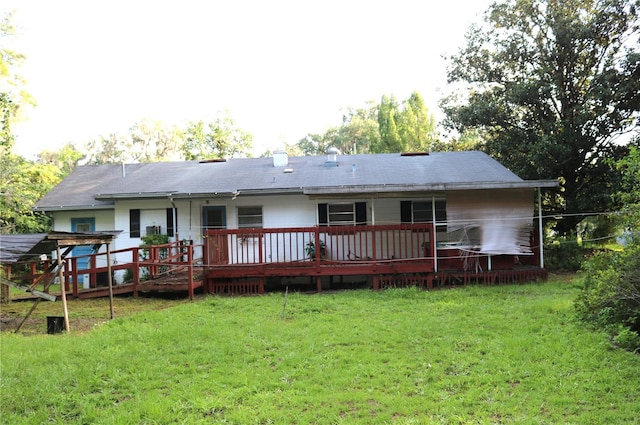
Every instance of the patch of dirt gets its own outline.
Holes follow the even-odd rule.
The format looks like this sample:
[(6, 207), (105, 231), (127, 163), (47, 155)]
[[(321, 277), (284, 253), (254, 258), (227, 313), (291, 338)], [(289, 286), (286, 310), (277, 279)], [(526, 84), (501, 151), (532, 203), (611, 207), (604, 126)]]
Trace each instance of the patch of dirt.
[[(108, 298), (98, 298), (94, 299), (67, 299), (70, 333), (75, 334), (89, 332), (104, 323), (110, 321), (110, 307)], [(167, 308), (190, 301), (186, 295), (168, 294), (157, 294), (153, 296), (141, 294), (138, 298), (127, 296), (115, 297), (113, 301), (114, 315), (116, 319), (134, 315), (146, 311), (152, 311)], [(25, 335), (47, 335), (48, 316), (64, 317), (63, 303), (59, 300), (55, 302), (45, 301), (40, 301), (33, 311), (22, 325), (18, 333)], [(30, 311), (34, 307), (35, 299), (21, 298), (15, 298), (7, 304), (0, 304), (0, 332), (14, 332)]]
[[(47, 318), (31, 315), (22, 325), (18, 333), (25, 335), (40, 335), (47, 334)], [(69, 326), (72, 333), (84, 333), (92, 330), (109, 320), (108, 318), (69, 318)], [(0, 332), (15, 332), (19, 324), (24, 320), (24, 316), (19, 317), (10, 315), (5, 315), (4, 312), (0, 315)]]

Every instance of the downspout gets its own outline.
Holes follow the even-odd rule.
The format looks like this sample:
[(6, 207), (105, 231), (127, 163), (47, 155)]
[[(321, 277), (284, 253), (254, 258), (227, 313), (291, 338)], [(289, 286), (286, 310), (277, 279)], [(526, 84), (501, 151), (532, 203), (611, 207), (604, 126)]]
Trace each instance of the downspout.
[(192, 237), (192, 199), (190, 199), (189, 202), (189, 239), (190, 241), (193, 240)]
[(375, 225), (375, 211), (374, 202), (374, 198), (371, 198), (370, 203), (371, 201), (371, 224), (374, 225)]
[(437, 239), (436, 235), (437, 231), (436, 214), (436, 204), (435, 197), (432, 197), (432, 212), (433, 234), (433, 239), (434, 239), (433, 243), (434, 271), (436, 274), (438, 271), (437, 244)]
[(538, 214), (539, 236), (539, 244), (540, 264), (540, 268), (544, 270), (544, 263), (543, 232), (542, 209), (542, 201), (541, 192), (542, 188), (540, 186), (538, 189)]
[(178, 228), (177, 215), (177, 208), (173, 198), (169, 198), (170, 202), (171, 203), (173, 208), (172, 209), (173, 219), (174, 235), (175, 241), (178, 242), (179, 240)]

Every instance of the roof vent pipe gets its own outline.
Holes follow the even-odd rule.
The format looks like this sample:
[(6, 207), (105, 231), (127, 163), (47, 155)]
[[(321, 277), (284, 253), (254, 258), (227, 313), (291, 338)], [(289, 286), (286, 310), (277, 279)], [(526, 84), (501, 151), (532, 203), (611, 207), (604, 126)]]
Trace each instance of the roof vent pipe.
[(124, 178), (126, 177), (126, 173), (125, 164), (123, 161), (122, 166), (122, 177)]
[(327, 156), (327, 160), (325, 164), (327, 166), (338, 166), (338, 161), (337, 157), (341, 154), (340, 150), (334, 147), (329, 147), (326, 152)]

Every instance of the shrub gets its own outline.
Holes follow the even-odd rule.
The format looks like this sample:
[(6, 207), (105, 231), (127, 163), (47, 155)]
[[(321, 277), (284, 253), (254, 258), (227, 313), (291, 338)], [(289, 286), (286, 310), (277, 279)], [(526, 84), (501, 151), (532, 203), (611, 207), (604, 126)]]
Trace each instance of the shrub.
[[(143, 261), (149, 259), (149, 250), (145, 248), (152, 245), (163, 245), (168, 243), (169, 239), (169, 235), (157, 234), (153, 234), (142, 237), (140, 247), (144, 248), (139, 252), (139, 259)], [(149, 269), (146, 267), (141, 267), (139, 271), (140, 281), (149, 280)], [(133, 282), (133, 269), (126, 269), (123, 276), (123, 282)], [(168, 249), (160, 249), (160, 257), (165, 259), (168, 255)]]
[(584, 260), (585, 255), (585, 251), (578, 242), (575, 236), (568, 237), (559, 237), (544, 246), (545, 261), (545, 268), (553, 272), (575, 272), (579, 270)]
[(638, 334), (640, 330), (640, 277), (637, 272), (640, 268), (640, 243), (636, 239), (622, 251), (600, 252), (585, 261), (583, 267), (582, 289), (575, 302), (576, 311), (579, 318), (596, 327), (610, 332), (615, 343), (624, 348), (633, 351), (640, 349), (640, 338)]
[(623, 326), (619, 326), (617, 334), (613, 338), (614, 343), (620, 347), (629, 351), (636, 352), (640, 351), (640, 335), (636, 332), (629, 329)]

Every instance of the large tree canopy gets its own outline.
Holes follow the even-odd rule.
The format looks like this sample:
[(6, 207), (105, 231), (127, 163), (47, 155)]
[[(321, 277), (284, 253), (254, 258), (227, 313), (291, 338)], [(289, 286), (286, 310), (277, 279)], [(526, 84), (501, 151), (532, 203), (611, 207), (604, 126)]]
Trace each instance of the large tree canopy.
[(249, 133), (244, 131), (237, 126), (234, 119), (226, 112), (215, 117), (211, 122), (207, 123), (203, 121), (191, 122), (186, 131), (185, 140), (181, 148), (183, 154), (186, 160), (192, 160), (199, 159), (203, 160), (239, 156), (250, 156), (250, 152), (252, 147), (253, 136)]
[(114, 133), (89, 141), (84, 148), (86, 152), (86, 162), (90, 164), (96, 164), (130, 162), (149, 162), (171, 160), (176, 160), (180, 158), (180, 150), (183, 143), (184, 131), (176, 126), (153, 120), (143, 119), (133, 125), (126, 134), (120, 134)]
[(323, 134), (308, 134), (294, 146), (294, 150), (297, 149), (303, 154), (308, 155), (324, 154), (329, 147), (334, 147), (345, 153), (369, 153), (372, 146), (378, 145), (380, 137), (377, 119), (378, 113), (378, 105), (371, 101), (361, 108), (348, 108), (343, 115), (341, 125), (327, 129)]
[(322, 134), (309, 134), (299, 141), (297, 145), (303, 153), (310, 155), (324, 153), (328, 147), (335, 147), (344, 152), (363, 153), (411, 152), (436, 150), (447, 148), (439, 142), (435, 118), (426, 106), (422, 96), (415, 90), (407, 100), (400, 102), (393, 96), (384, 95), (379, 104), (369, 101), (364, 108), (353, 109), (349, 108), (343, 116), (343, 121), (340, 126), (330, 128)]
[(562, 194), (553, 208), (569, 214), (556, 227), (564, 235), (574, 229), (579, 219), (572, 214), (587, 211), (601, 211), (611, 207), (611, 197), (619, 177), (611, 160), (620, 159), (627, 151), (625, 136), (637, 129), (640, 106), (640, 54), (638, 34), (638, 0), (511, 0), (491, 5), (485, 15), (484, 25), (473, 25), (467, 34), (466, 43), (450, 60), (448, 79), (460, 90), (442, 101), (442, 105), (447, 115), (447, 125), (462, 133), (471, 129), (479, 131), (485, 141), (484, 149), (523, 178), (532, 179), (560, 179)]
[(383, 96), (378, 109), (378, 119), (380, 136), (378, 144), (372, 144), (372, 151), (377, 153), (384, 152), (413, 152), (439, 150), (444, 147), (439, 143), (435, 119), (425, 106), (423, 99), (418, 92), (413, 92), (405, 102), (398, 103), (394, 97)]

